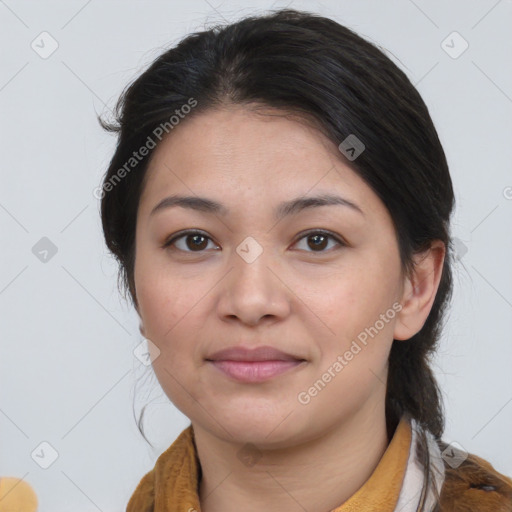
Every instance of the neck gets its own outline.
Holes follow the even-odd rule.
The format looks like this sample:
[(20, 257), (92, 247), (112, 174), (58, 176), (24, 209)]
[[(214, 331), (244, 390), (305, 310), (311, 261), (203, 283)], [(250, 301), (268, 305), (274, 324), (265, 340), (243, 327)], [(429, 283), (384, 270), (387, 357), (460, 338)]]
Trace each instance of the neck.
[(331, 511), (346, 501), (367, 481), (378, 464), (389, 443), (384, 405), (378, 408), (372, 407), (369, 413), (362, 409), (350, 418), (336, 425), (316, 439), (296, 446), (258, 452), (259, 457), (254, 465), (247, 466), (241, 463), (237, 455), (241, 446), (219, 438), (197, 425), (193, 425), (195, 440), (202, 473), (199, 494), (202, 512), (231, 512), (248, 509), (267, 512), (287, 510), (291, 512), (308, 510)]

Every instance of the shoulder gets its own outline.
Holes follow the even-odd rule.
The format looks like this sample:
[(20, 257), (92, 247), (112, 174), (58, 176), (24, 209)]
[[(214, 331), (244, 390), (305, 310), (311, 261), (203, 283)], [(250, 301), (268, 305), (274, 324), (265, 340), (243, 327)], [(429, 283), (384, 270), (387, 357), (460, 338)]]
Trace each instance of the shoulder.
[[(512, 512), (512, 479), (496, 471), (489, 462), (473, 454), (468, 454), (467, 458), (457, 467), (453, 467), (445, 462), (445, 480), (441, 494), (441, 512), (464, 512), (468, 511), (483, 512)], [(439, 442), (442, 450), (448, 447), (447, 443)]]
[(192, 426), (188, 426), (177, 438), (157, 459), (153, 468), (143, 476), (128, 502), (126, 512), (153, 512), (155, 508), (159, 509), (158, 501), (172, 495), (176, 488), (183, 489), (196, 486), (197, 464), (195, 457)]
[(154, 478), (155, 468), (146, 473), (140, 481), (128, 502), (126, 509), (126, 512), (153, 512), (154, 508)]

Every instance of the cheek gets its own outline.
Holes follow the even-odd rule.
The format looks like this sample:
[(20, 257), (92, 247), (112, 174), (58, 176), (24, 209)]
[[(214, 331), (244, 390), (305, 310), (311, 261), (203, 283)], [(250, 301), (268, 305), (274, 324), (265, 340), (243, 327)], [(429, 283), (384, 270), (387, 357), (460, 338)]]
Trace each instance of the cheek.
[(187, 323), (187, 318), (193, 307), (194, 299), (191, 295), (189, 290), (183, 288), (179, 282), (174, 281), (168, 284), (163, 280), (160, 279), (156, 280), (147, 280), (138, 292), (140, 311), (141, 316), (148, 338), (154, 337), (154, 342), (158, 345), (164, 345), (170, 340), (176, 339), (175, 332), (181, 329), (183, 325)]
[(381, 314), (385, 314), (395, 301), (397, 296), (399, 276), (394, 264), (390, 262), (387, 266), (375, 261), (368, 261), (366, 265), (360, 258), (357, 263), (348, 265), (341, 271), (333, 273), (324, 281), (322, 286), (309, 290), (309, 301), (313, 304), (320, 315), (324, 315), (327, 323), (332, 323), (336, 334), (356, 335), (355, 329), (359, 331), (374, 324), (379, 318)]
[[(201, 353), (196, 343), (201, 322), (197, 315), (200, 309), (194, 306), (200, 298), (190, 294), (190, 287), (182, 287), (180, 282), (167, 283), (162, 280), (146, 283), (141, 292), (142, 316), (147, 336), (157, 348), (157, 357), (152, 360), (153, 371), (163, 391), (176, 408), (190, 418), (200, 418), (204, 416), (204, 411), (199, 404), (204, 400), (211, 400), (209, 387), (202, 382), (201, 364), (200, 359)], [(208, 422), (207, 417), (201, 421)]]
[(139, 313), (144, 327), (145, 337), (153, 342), (160, 352), (158, 358), (154, 360), (155, 372), (162, 374), (165, 369), (180, 378), (189, 378), (196, 365), (200, 364), (201, 354), (201, 347), (196, 344), (205, 318), (200, 318), (204, 314), (205, 308), (213, 307), (209, 301), (212, 296), (207, 294), (212, 285), (198, 279), (190, 280), (158, 269), (157, 265), (145, 264), (140, 266), (136, 275), (137, 295), (139, 303)]
[(195, 363), (196, 357), (193, 340), (196, 333), (195, 326), (199, 324), (194, 318), (194, 305), (198, 299), (190, 292), (191, 286), (184, 286), (182, 281), (178, 280), (162, 279), (155, 273), (144, 273), (140, 272), (140, 278), (138, 292), (140, 314), (144, 327), (146, 337), (156, 346), (155, 353), (152, 363), (153, 369), (162, 388), (170, 400), (181, 410), (190, 413), (190, 393), (194, 392), (189, 380), (196, 372)]
[(318, 393), (316, 404), (327, 416), (329, 410), (337, 410), (338, 414), (345, 415), (356, 409), (374, 394), (381, 396), (385, 392), (388, 358), (393, 339), (393, 330), (396, 314), (392, 306), (393, 300), (391, 286), (382, 288), (383, 283), (377, 283), (362, 275), (353, 274), (349, 281), (345, 280), (343, 287), (334, 288), (327, 298), (326, 294), (316, 302), (319, 311), (325, 313), (325, 321), (334, 333), (323, 336), (317, 341), (321, 354), (317, 364), (312, 367), (307, 379), (307, 385), (302, 391), (309, 395), (309, 389), (313, 394)]
[[(359, 379), (374, 378), (372, 372), (380, 376), (384, 373), (392, 341), (397, 312), (393, 305), (398, 305), (395, 298), (398, 276), (391, 263), (386, 275), (382, 270), (382, 265), (374, 264), (372, 268), (370, 259), (367, 264), (351, 265), (349, 271), (336, 273), (331, 277), (328, 292), (317, 290), (312, 302), (316, 310), (331, 332), (319, 344), (322, 354), (322, 366), (329, 367), (335, 363), (338, 356), (342, 356), (345, 376), (349, 374), (356, 383)], [(340, 384), (344, 379), (336, 379)]]
[(171, 281), (162, 270), (161, 265), (153, 258), (147, 257), (141, 250), (137, 255), (134, 273), (135, 284), (140, 316), (145, 329), (146, 337), (150, 339), (158, 346), (162, 344), (166, 334), (179, 320), (184, 314), (183, 310), (186, 306), (183, 302), (183, 292), (178, 281)]

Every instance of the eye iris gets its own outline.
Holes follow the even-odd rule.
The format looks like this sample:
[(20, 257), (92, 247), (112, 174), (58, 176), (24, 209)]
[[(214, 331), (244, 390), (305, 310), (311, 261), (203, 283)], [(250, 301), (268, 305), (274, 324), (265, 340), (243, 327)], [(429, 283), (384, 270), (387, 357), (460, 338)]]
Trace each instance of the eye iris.
[[(200, 250), (205, 248), (207, 244), (206, 240), (208, 239), (204, 236), (199, 234), (195, 234), (193, 235), (189, 235), (186, 237), (187, 243), (187, 247), (192, 250), (196, 249)], [(192, 239), (194, 240), (193, 245), (191, 245), (187, 242)], [(203, 239), (203, 243), (196, 243), (199, 239)]]
[(324, 235), (320, 234), (315, 234), (317, 235), (310, 235), (307, 240), (311, 240), (314, 239), (315, 241), (312, 246), (308, 241), (308, 243), (309, 247), (313, 249), (324, 249), (326, 246), (328, 237)]

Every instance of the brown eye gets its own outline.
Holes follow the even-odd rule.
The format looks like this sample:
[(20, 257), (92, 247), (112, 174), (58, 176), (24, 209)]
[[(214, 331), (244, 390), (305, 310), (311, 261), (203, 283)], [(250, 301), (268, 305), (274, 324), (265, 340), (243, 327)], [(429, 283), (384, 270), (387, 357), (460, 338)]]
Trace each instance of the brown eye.
[(183, 232), (167, 241), (163, 246), (165, 248), (172, 246), (175, 248), (184, 252), (201, 252), (206, 249), (208, 245), (208, 241), (212, 241), (209, 237), (200, 232), (194, 231), (189, 232)]
[(199, 234), (192, 235), (186, 235), (185, 238), (187, 248), (189, 248), (194, 251), (197, 250), (202, 250), (206, 248), (207, 244), (207, 237)]
[(306, 240), (306, 245), (311, 250), (305, 249), (308, 252), (329, 252), (325, 250), (329, 243), (329, 240), (333, 240), (336, 244), (341, 246), (346, 245), (340, 238), (329, 232), (323, 231), (310, 231), (303, 236), (299, 241)]
[(314, 234), (316, 235), (310, 235), (307, 237), (308, 243), (308, 247), (309, 247), (315, 250), (317, 249), (321, 250), (325, 249), (328, 244), (328, 237), (324, 235), (318, 234)]

